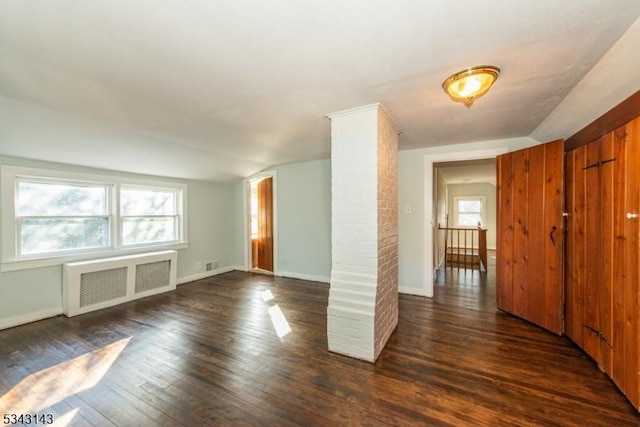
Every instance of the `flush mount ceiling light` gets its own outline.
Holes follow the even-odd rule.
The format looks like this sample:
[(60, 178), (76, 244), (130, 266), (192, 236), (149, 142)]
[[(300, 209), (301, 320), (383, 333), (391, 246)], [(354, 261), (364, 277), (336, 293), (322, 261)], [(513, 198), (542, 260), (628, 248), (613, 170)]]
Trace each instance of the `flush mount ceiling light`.
[(442, 86), (444, 90), (450, 97), (454, 101), (463, 103), (469, 108), (476, 99), (484, 95), (491, 87), (498, 77), (500, 70), (497, 66), (483, 65), (469, 68), (454, 74), (449, 77), (443, 82)]

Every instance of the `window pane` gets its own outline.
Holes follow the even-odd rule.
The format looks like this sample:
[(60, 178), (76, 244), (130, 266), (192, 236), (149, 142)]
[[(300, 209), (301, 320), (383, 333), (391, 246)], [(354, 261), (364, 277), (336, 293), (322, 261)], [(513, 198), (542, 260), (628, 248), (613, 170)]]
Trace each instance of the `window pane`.
[(86, 219), (26, 219), (22, 221), (21, 254), (34, 254), (79, 249), (104, 247), (108, 246), (108, 218), (88, 218)]
[(18, 203), (17, 216), (62, 216), (107, 215), (107, 189), (104, 185), (95, 187), (69, 184), (26, 182), (18, 182)]
[(481, 200), (458, 200), (458, 212), (463, 213), (480, 213), (482, 210), (482, 204)]
[(124, 218), (122, 221), (122, 227), (123, 243), (126, 245), (161, 242), (178, 240), (176, 222), (175, 217), (159, 217), (154, 218)]
[(132, 189), (125, 189), (123, 188), (120, 193), (121, 211), (123, 215), (175, 215), (176, 199), (176, 192), (172, 191), (163, 191)]
[(463, 226), (477, 226), (480, 221), (481, 223), (482, 219), (482, 218), (481, 214), (471, 213), (459, 213), (458, 216), (458, 225)]

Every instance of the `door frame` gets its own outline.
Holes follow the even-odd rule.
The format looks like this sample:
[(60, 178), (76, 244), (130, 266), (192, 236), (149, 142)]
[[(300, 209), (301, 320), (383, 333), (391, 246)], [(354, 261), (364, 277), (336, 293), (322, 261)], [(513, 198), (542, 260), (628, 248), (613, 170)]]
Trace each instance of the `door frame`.
[(453, 161), (459, 161), (485, 159), (495, 158), (499, 155), (506, 153), (510, 151), (509, 147), (499, 147), (490, 149), (432, 154), (424, 156), (423, 180), (424, 184), (424, 204), (423, 209), (424, 213), (423, 224), (423, 254), (422, 261), (423, 283), (422, 289), (424, 296), (431, 298), (434, 296), (434, 284), (435, 270), (433, 260), (434, 246), (435, 242), (434, 235), (434, 228), (436, 225), (434, 222), (434, 198), (433, 183), (434, 163)]
[(273, 238), (273, 276), (279, 275), (278, 264), (278, 231), (277, 184), (277, 170), (265, 170), (249, 177), (244, 180), (244, 264), (244, 271), (257, 272), (265, 274), (270, 274), (262, 270), (257, 270), (252, 268), (251, 230), (251, 205), (250, 201), (251, 195), (251, 182), (257, 179), (272, 177), (272, 182)]

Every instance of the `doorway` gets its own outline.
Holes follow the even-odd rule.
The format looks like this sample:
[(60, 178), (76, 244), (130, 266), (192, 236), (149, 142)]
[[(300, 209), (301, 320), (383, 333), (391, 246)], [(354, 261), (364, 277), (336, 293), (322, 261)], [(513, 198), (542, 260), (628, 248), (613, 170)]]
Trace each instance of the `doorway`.
[(423, 238), (423, 253), (422, 262), (423, 286), (421, 295), (431, 298), (434, 296), (434, 287), (435, 271), (434, 252), (436, 240), (437, 226), (434, 198), (434, 164), (442, 162), (496, 158), (499, 155), (509, 151), (508, 147), (502, 147), (490, 149), (436, 154), (432, 154), (424, 156), (424, 201)]
[(486, 273), (489, 261), (495, 260), (497, 222), (496, 183), (496, 158), (434, 163), (434, 196), (435, 220), (437, 224), (434, 245), (434, 270), (441, 270), (446, 274), (453, 266), (470, 272)]
[(276, 243), (276, 222), (275, 173), (266, 172), (247, 180), (248, 234), (247, 250), (248, 256), (248, 271), (266, 274), (274, 274), (276, 263), (275, 251)]

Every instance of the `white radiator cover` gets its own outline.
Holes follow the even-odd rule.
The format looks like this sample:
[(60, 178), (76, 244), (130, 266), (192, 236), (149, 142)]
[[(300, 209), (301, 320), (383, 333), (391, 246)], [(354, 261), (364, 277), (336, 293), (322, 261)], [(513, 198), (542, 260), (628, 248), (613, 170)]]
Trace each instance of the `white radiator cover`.
[(157, 252), (63, 264), (63, 313), (69, 317), (85, 313), (151, 295), (176, 289), (177, 275), (177, 251), (163, 251)]

